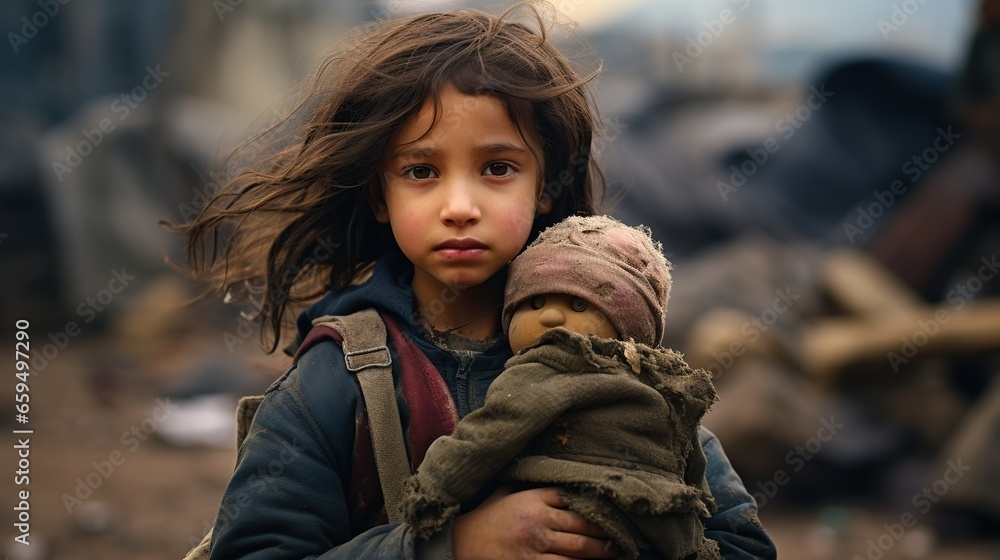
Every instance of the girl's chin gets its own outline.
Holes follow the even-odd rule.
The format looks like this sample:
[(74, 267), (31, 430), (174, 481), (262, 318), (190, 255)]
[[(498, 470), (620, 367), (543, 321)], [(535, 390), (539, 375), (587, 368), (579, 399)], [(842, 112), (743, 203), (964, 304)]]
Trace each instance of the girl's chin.
[(441, 284), (446, 286), (455, 287), (473, 288), (485, 283), (496, 276), (499, 269), (493, 271), (493, 267), (486, 267), (478, 266), (461, 269), (446, 270), (439, 274), (434, 275), (435, 279)]
[[(453, 300), (457, 295), (466, 290), (479, 288), (485, 284), (490, 284), (491, 290), (497, 287), (489, 282), (494, 279), (503, 282), (503, 276), (498, 274), (504, 267), (484, 266), (458, 267), (439, 269), (432, 271), (426, 269), (420, 270), (417, 274), (419, 279), (415, 278), (416, 282), (422, 285), (446, 291), (448, 301)], [(500, 288), (502, 295), (502, 284)]]
[(481, 272), (474, 274), (464, 274), (443, 276), (437, 279), (442, 285), (453, 289), (460, 290), (475, 288), (486, 282), (490, 277)]

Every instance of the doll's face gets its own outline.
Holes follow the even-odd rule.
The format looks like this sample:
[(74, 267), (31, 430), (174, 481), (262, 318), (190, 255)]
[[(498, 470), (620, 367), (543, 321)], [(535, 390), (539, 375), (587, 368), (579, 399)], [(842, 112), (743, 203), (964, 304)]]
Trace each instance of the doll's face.
[(565, 294), (546, 294), (532, 297), (519, 305), (513, 314), (509, 328), (509, 341), (513, 351), (517, 352), (537, 342), (544, 332), (556, 327), (562, 327), (574, 332), (586, 335), (591, 334), (606, 338), (618, 338), (618, 332), (604, 313), (582, 298)]

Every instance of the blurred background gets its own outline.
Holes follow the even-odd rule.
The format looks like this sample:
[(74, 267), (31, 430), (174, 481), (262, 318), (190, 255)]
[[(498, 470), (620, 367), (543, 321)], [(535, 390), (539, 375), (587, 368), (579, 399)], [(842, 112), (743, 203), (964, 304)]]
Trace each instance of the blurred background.
[[(797, 0), (555, 0), (559, 12), (577, 23), (604, 71), (592, 88), (605, 128), (596, 145), (611, 182), (610, 212), (631, 223), (649, 225), (676, 267), (665, 344), (685, 352), (691, 364), (712, 370), (721, 399), (706, 419), (761, 508), (761, 518), (785, 558), (1000, 558), (1000, 299), (1000, 2), (993, 0)], [(0, 422), (7, 430), (32, 429), (29, 483), (15, 482), (18, 455), (4, 444), (3, 551), (9, 559), (178, 558), (208, 531), (235, 460), (232, 417), (237, 396), (260, 392), (287, 367), (289, 358), (260, 351), (257, 328), (233, 308), (211, 300), (185, 305), (199, 290), (163, 263), (181, 256), (181, 241), (156, 223), (189, 219), (235, 169), (212, 167), (240, 141), (283, 117), (308, 70), (372, 22), (430, 10), (471, 6), (498, 13), (504, 2), (259, 0), (143, 1), (14, 0), (0, 5), (0, 27), (9, 43), (0, 49), (0, 333), (13, 344), (17, 319), (31, 322), (30, 419), (22, 425), (9, 407)], [(30, 546), (17, 544), (17, 491), (30, 490)], [(0, 393), (13, 406), (17, 379), (8, 379)]]

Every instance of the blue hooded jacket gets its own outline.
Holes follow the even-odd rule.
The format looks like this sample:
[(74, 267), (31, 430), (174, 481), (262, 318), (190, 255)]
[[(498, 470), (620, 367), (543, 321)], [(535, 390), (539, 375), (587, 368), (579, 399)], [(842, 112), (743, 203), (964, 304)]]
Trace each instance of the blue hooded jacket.
[[(335, 342), (327, 340), (310, 347), (290, 370), (270, 387), (257, 411), (246, 439), (239, 451), (235, 471), (224, 494), (214, 528), (211, 559), (393, 559), (420, 560), (424, 549), (415, 550), (415, 536), (403, 525), (387, 524), (353, 535), (347, 496), (351, 476), (356, 418), (362, 406), (359, 384), (345, 368), (343, 352)], [(482, 406), (489, 384), (501, 373), (512, 354), (504, 337), (478, 355), (454, 355), (429, 342), (419, 322), (411, 286), (412, 264), (396, 251), (378, 260), (370, 278), (359, 285), (326, 295), (298, 318), (299, 341), (310, 329), (312, 320), (323, 315), (344, 315), (372, 307), (394, 314), (404, 332), (440, 372), (450, 390), (460, 417)], [(776, 558), (775, 546), (758, 522), (755, 503), (732, 468), (714, 435), (702, 428), (701, 438), (708, 461), (707, 479), (720, 511), (705, 522), (705, 535), (718, 543), (724, 559)], [(405, 402), (398, 400), (404, 428), (409, 422)], [(398, 387), (398, 362), (393, 351), (393, 374)]]

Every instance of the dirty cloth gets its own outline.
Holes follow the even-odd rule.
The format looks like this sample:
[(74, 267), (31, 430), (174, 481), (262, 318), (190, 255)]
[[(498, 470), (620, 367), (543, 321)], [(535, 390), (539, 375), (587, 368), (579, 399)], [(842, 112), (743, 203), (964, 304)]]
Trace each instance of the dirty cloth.
[(665, 559), (681, 559), (717, 550), (704, 538), (700, 517), (707, 517), (717, 509), (705, 478), (706, 460), (697, 434), (701, 418), (717, 397), (707, 372), (690, 368), (678, 353), (671, 350), (577, 334), (559, 327), (545, 333), (539, 343), (512, 357), (487, 393), (485, 405), (462, 420), (453, 434), (434, 441), (417, 473), (407, 481), (406, 520), (425, 539), (442, 529), (494, 474), (501, 480), (560, 486), (567, 505), (608, 532), (626, 558), (636, 558), (640, 549), (653, 545)]

